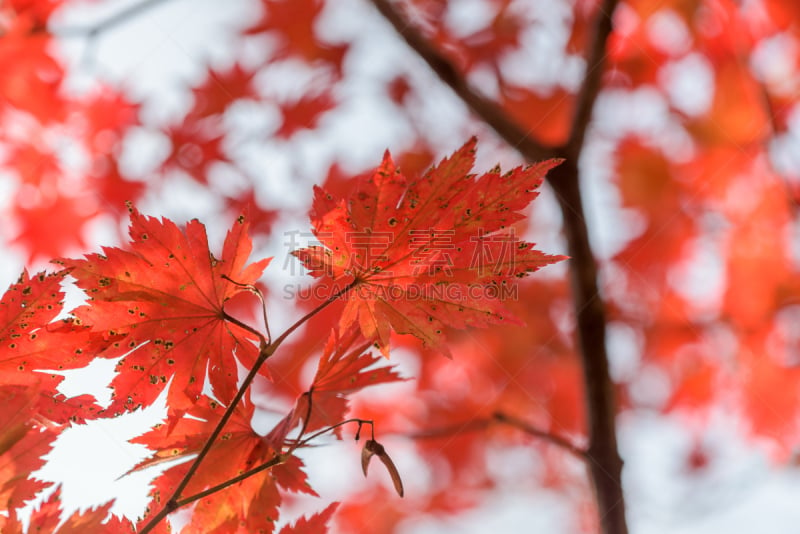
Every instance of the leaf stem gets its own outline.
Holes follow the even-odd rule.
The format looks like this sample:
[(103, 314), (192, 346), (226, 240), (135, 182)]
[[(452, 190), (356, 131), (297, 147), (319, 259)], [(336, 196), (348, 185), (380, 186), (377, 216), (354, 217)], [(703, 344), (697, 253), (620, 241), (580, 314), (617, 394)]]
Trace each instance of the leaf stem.
[(362, 426), (366, 424), (370, 425), (372, 432), (372, 439), (374, 439), (374, 421), (360, 418), (350, 418), (320, 430), (300, 441), (298, 447), (306, 444), (317, 437), (347, 424), (354, 423), (359, 423), (359, 433)]
[(368, 420), (352, 418), (340, 422), (325, 428), (300, 441), (298, 441), (285, 453), (277, 454), (272, 458), (266, 462), (239, 475), (207, 489), (187, 497), (173, 501), (172, 507), (165, 515), (179, 508), (229, 487), (248, 478), (285, 462), (294, 450), (305, 445), (312, 440), (341, 426), (351, 423), (357, 423), (360, 425), (368, 424), (374, 428), (373, 420)]
[(355, 280), (343, 288), (338, 290), (322, 303), (302, 317), (292, 325), (270, 344), (267, 349), (270, 356), (286, 338), (304, 323), (313, 317), (333, 302), (343, 296), (361, 282), (359, 280)]
[[(143, 528), (140, 534), (147, 534), (167, 515), (181, 506), (180, 496), (191, 480), (210, 451), (222, 431), (224, 426), (232, 416), (238, 404), (244, 396), (246, 391), (257, 375), (264, 362), (270, 357), (292, 332), (333, 302), (355, 287), (356, 281), (337, 291), (315, 308), (302, 317), (292, 325), (275, 340), (267, 344), (263, 335), (257, 333), (262, 342), (258, 358), (242, 383), (233, 399), (228, 405), (224, 413), (187, 472), (171, 495), (166, 504)], [(255, 330), (232, 318), (234, 323), (252, 332)]]
[(202, 498), (215, 493), (244, 480), (254, 475), (281, 464), (285, 462), (289, 454), (276, 454), (273, 458), (266, 462), (237, 476), (195, 494), (175, 501), (174, 509), (182, 507)]
[[(247, 289), (258, 297), (262, 305), (261, 307), (262, 311), (262, 319), (265, 327), (266, 337), (271, 340), (271, 336), (267, 314), (264, 296), (260, 289), (253, 284), (243, 284), (232, 279), (226, 275), (222, 274), (221, 277), (226, 280), (235, 285)], [(226, 313), (226, 318), (231, 318)]]
[(260, 341), (260, 347), (265, 347), (269, 345), (266, 337), (260, 332), (251, 326), (230, 315), (223, 310), (222, 317), (227, 321), (241, 328), (258, 337)]

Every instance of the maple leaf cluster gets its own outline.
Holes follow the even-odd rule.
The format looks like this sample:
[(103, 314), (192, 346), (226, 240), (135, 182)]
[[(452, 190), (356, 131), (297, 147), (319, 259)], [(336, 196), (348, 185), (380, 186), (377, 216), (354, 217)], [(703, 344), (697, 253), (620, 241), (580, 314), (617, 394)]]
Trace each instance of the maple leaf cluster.
[[(689, 481), (720, 469), (715, 448), (703, 441), (721, 412), (734, 419), (741, 435), (780, 464), (794, 465), (800, 429), (797, 218), (800, 183), (797, 161), (800, 16), (796, 1), (648, 0), (533, 3), (517, 0), (372, 0), (368, 2), (269, 0), (213, 6), (215, 21), (238, 9), (241, 16), (200, 53), (193, 73), (170, 78), (137, 55), (135, 69), (120, 74), (124, 51), (156, 40), (143, 28), (134, 47), (113, 39), (144, 18), (171, 32), (169, 1), (113, 6), (89, 26), (68, 12), (104, 5), (64, 0), (6, 0), (0, 7), (0, 239), (30, 267), (0, 300), (0, 401), (10, 408), (0, 416), (0, 531), (21, 532), (28, 523), (44, 530), (107, 532), (174, 526), (173, 506), (196, 510), (184, 531), (273, 531), (281, 507), (309, 489), (300, 459), (312, 436), (362, 430), (364, 466), (373, 465), (367, 487), (282, 530), (318, 532), (332, 520), (342, 532), (361, 531), (396, 533), (424, 513), (432, 520), (487, 506), (505, 483), (496, 459), (524, 446), (542, 466), (524, 473), (530, 485), (555, 491), (575, 509), (576, 531), (596, 531), (615, 518), (597, 505), (609, 485), (591, 489), (570, 463), (577, 457), (622, 483), (598, 452), (617, 450), (613, 414), (660, 413), (663, 421), (678, 422), (695, 444), (683, 452)], [(136, 470), (166, 468), (154, 481), (151, 506), (141, 522), (107, 517), (109, 505), (60, 517), (61, 491), (32, 477), (64, 428), (150, 406), (161, 397), (169, 406), (164, 424), (136, 439), (154, 451)], [(307, 196), (287, 190), (326, 177), (309, 197), (315, 244), (294, 252), (315, 278), (311, 298), (284, 305), (303, 319), (281, 336), (256, 326), (258, 295), (276, 303), (261, 276), (269, 261), (249, 261), (253, 239), (274, 242), (276, 225), (299, 220)], [(125, 209), (161, 202), (176, 221), (175, 185), (212, 210), (203, 220), (236, 219), (219, 254), (211, 254), (205, 228), (196, 220), (182, 226)], [(110, 404), (61, 394), (65, 376), (98, 357), (116, 361)], [(474, 174), (474, 140), (435, 166), (436, 155), (477, 131), (490, 161), (539, 161), (530, 167)], [(524, 277), (556, 259), (533, 248), (528, 235), (540, 242), (567, 241), (573, 287), (560, 275)], [(421, 471), (410, 484), (387, 434), (411, 435)], [(98, 228), (111, 240), (130, 216), (130, 245), (68, 260), (90, 248)], [(524, 219), (548, 172), (561, 214), (545, 209)], [(264, 393), (279, 423), (257, 434), (250, 421), (264, 409)], [(86, 293), (86, 305), (64, 311), (64, 285), (74, 283)], [(361, 168), (364, 154), (393, 147), (375, 172)], [(389, 352), (417, 378), (399, 385), (401, 372), (380, 364)], [(46, 490), (29, 523), (15, 511)], [(56, 272), (35, 273), (42, 260), (61, 257)], [(191, 47), (175, 33), (168, 40), (186, 59)], [(594, 362), (612, 370), (600, 379), (585, 370)], [(373, 383), (389, 394), (358, 394)], [(249, 476), (207, 495), (203, 493), (244, 474)], [(150, 155), (137, 144), (143, 138), (157, 146)], [(596, 422), (610, 420), (610, 432), (597, 433)], [(620, 493), (611, 504), (625, 516)]]
[[(506, 319), (500, 297), (456, 300), (454, 296), (420, 300), (403, 293), (388, 301), (366, 285), (405, 280), (433, 288), (442, 283), (478, 289), (503, 285), (562, 257), (547, 256), (509, 233), (554, 161), (501, 174), (498, 168), (476, 179), (472, 174), (475, 139), (417, 180), (407, 181), (387, 155), (380, 167), (360, 180), (347, 201), (337, 202), (319, 189), (311, 217), (315, 233), (330, 247), (297, 250), (314, 275), (323, 268), (320, 258), (331, 258), (331, 281), (348, 276), (350, 294), (333, 288), (323, 307), (347, 295), (346, 312), (330, 336), (317, 365), (317, 372), (285, 416), (266, 434), (258, 434), (251, 423), (257, 408), (247, 387), (259, 376), (269, 391), (270, 374), (263, 364), (305, 319), (274, 339), (227, 312), (225, 305), (238, 294), (259, 294), (255, 285), (271, 259), (249, 262), (252, 244), (245, 215), (238, 217), (227, 234), (219, 258), (211, 253), (204, 225), (194, 219), (181, 228), (169, 220), (145, 216), (130, 206), (130, 244), (127, 248), (109, 247), (80, 259), (57, 259), (60, 271), (30, 277), (26, 272), (2, 299), (0, 363), (3, 377), (0, 392), (13, 415), (2, 424), (6, 478), (1, 494), (11, 514), (4, 521), (4, 532), (23, 531), (15, 510), (47, 485), (29, 478), (60, 431), (73, 422), (112, 417), (152, 405), (164, 391), (168, 419), (132, 441), (148, 446), (154, 453), (131, 471), (171, 463), (153, 482), (150, 505), (135, 524), (123, 517), (104, 523), (110, 504), (69, 518), (64, 528), (133, 529), (144, 532), (163, 531), (172, 510), (194, 503), (186, 532), (273, 532), (286, 492), (314, 494), (295, 451), (328, 431), (342, 438), (342, 424), (355, 423), (372, 428), (361, 455), (364, 475), (373, 455), (385, 466), (400, 497), (404, 492), (400, 473), (383, 445), (375, 440), (374, 420), (347, 419), (350, 396), (366, 387), (400, 381), (400, 375), (367, 350), (373, 343), (388, 356), (388, 329), (417, 336), (429, 345), (441, 345), (431, 328), (482, 326)], [(62, 371), (85, 366), (97, 357), (117, 359), (110, 405), (99, 407), (91, 396), (65, 398), (58, 390)], [(361, 232), (369, 238), (399, 225), (399, 231), (378, 251), (380, 262), (344, 268), (346, 258), (360, 259), (345, 234)], [(454, 236), (452, 262), (426, 265), (418, 275), (413, 253), (430, 251), (432, 231)], [(489, 239), (499, 235), (517, 254), (499, 256), (489, 269), (467, 263), (487, 241), (496, 256), (501, 247)], [(320, 532), (337, 506), (336, 502), (319, 514), (282, 529), (281, 533)], [(69, 274), (87, 298), (63, 320), (63, 280)], [(58, 493), (35, 510), (30, 523), (42, 529), (58, 516)], [(424, 237), (409, 250), (411, 236), (424, 229)], [(399, 273), (388, 280), (373, 275), (391, 270)], [(437, 306), (461, 313), (437, 314)], [(247, 378), (237, 375), (240, 366), (248, 370)]]

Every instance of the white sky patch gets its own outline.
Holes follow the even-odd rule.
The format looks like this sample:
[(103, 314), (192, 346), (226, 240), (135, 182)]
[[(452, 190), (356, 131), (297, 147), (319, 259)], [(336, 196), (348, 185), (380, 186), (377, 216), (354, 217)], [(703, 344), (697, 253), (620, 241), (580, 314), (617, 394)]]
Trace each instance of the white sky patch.
[(653, 365), (644, 365), (635, 379), (629, 386), (629, 390), (632, 403), (637, 406), (658, 408), (662, 406), (667, 399), (671, 391), (671, 386), (669, 378), (661, 368)]
[(607, 349), (612, 380), (616, 383), (627, 382), (634, 377), (639, 368), (643, 346), (642, 339), (633, 328), (622, 323), (612, 322), (608, 324), (607, 335)]
[(697, 53), (691, 53), (678, 60), (667, 63), (659, 70), (659, 80), (674, 108), (692, 117), (702, 115), (710, 109), (714, 94), (714, 72), (713, 67), (704, 55)]
[(689, 50), (692, 45), (692, 38), (682, 18), (676, 13), (669, 9), (663, 9), (650, 16), (646, 23), (646, 29), (648, 37), (652, 44), (658, 49), (668, 55), (679, 55), (684, 53)]
[(798, 55), (800, 55), (800, 45), (792, 36), (784, 34), (778, 34), (758, 42), (750, 58), (750, 64), (753, 71), (759, 79), (768, 85), (770, 90), (786, 96), (790, 96), (797, 91), (800, 80), (797, 70)]
[(116, 418), (94, 421), (85, 425), (75, 425), (63, 431), (56, 440), (54, 449), (45, 457), (51, 461), (33, 475), (40, 479), (60, 482), (62, 486), (61, 502), (66, 513), (104, 503), (117, 496), (123, 496), (112, 505), (111, 512), (133, 518), (141, 515), (149, 501), (147, 484), (154, 475), (153, 470), (141, 471), (125, 477), (121, 476), (149, 455), (144, 445), (130, 444), (127, 440), (148, 431), (154, 423), (160, 421), (166, 414), (166, 393), (162, 393), (152, 406)]
[(689, 302), (696, 312), (710, 315), (720, 308), (724, 294), (724, 290), (727, 286), (726, 279), (726, 271), (723, 254), (723, 243), (711, 236), (702, 236), (688, 244), (688, 251), (686, 259), (668, 274), (668, 282), (677, 292)]
[(561, 87), (572, 91), (577, 89), (584, 76), (585, 62), (581, 56), (567, 54), (565, 46), (569, 39), (572, 26), (572, 8), (565, 3), (548, 2), (542, 5), (542, 10), (537, 7), (523, 11), (534, 23), (520, 34), (520, 47), (501, 58), (500, 65), (505, 80), (514, 84), (539, 90), (543, 94), (547, 94), (554, 87)]
[[(206, 63), (233, 62), (237, 48), (230, 45), (239, 28), (251, 22), (255, 4), (249, 1), (226, 4), (225, 10), (216, 8), (214, 0), (178, 0), (159, 4), (92, 40), (81, 37), (62, 39), (63, 55), (67, 61), (68, 83), (77, 88), (93, 83), (95, 76), (99, 74), (131, 89), (135, 95), (143, 99), (155, 92), (162, 92), (153, 111), (158, 110), (157, 114), (171, 115), (171, 110), (186, 107), (185, 95), (163, 90), (184, 86), (190, 82), (197, 82), (204, 75)], [(53, 23), (53, 28), (82, 28), (92, 25), (137, 3), (116, 1), (98, 3), (90, 2), (76, 3), (61, 11)]]
[[(408, 124), (381, 102), (384, 81), (407, 70), (414, 87), (420, 89), (418, 111), (440, 156), (458, 147), (474, 128), (465, 117), (465, 109), (406, 48), (390, 28), (365, 1), (339, 0), (329, 3), (318, 28), (333, 41), (359, 38), (343, 68), (355, 81), (338, 96), (352, 101), (326, 118), (320, 131), (305, 135), (294, 145), (270, 140), (262, 144), (257, 135), (276, 127), (274, 114), (252, 125), (253, 142), (234, 138), (237, 159), (255, 179), (260, 199), (302, 210), (310, 201), (310, 181), (321, 181), (329, 159), (336, 156), (354, 166), (374, 167), (387, 147), (399, 152)], [(74, 37), (63, 41), (70, 87), (79, 92), (95, 85), (98, 77), (108, 77), (145, 102), (145, 121), (165, 124), (180, 117), (191, 103), (189, 85), (203, 79), (207, 61), (216, 67), (231, 63), (239, 50), (232, 45), (237, 29), (252, 21), (254, 1), (227, 3), (223, 10), (215, 0), (172, 0), (92, 41)], [(642, 534), (687, 534), (764, 531), (773, 534), (794, 534), (799, 518), (800, 481), (792, 469), (780, 473), (763, 466), (751, 451), (721, 456), (737, 476), (742, 465), (759, 467), (760, 477), (729, 479), (746, 487), (739, 501), (726, 501), (705, 515), (684, 516), (682, 506), (710, 486), (673, 485), (669, 459), (685, 452), (685, 440), (671, 438), (670, 423), (632, 425), (622, 434), (633, 530)], [(603, 189), (612, 172), (604, 159), (609, 149), (598, 144), (631, 133), (651, 138), (672, 157), (686, 157), (692, 150), (689, 138), (669, 113), (669, 105), (686, 113), (703, 113), (702, 101), (681, 101), (702, 92), (702, 58), (691, 54), (671, 64), (665, 74), (668, 100), (655, 88), (602, 93), (589, 136), (594, 139), (581, 161), (592, 242), (601, 256), (612, 257), (643, 223), (636, 213), (622, 210), (613, 191)], [(64, 437), (48, 475), (63, 481), (67, 507), (95, 505), (119, 493), (121, 497), (113, 511), (133, 516), (141, 512), (152, 473), (114, 482), (143, 452), (127, 448), (126, 438), (141, 433), (164, 415), (161, 407), (109, 421), (107, 427), (81, 427)], [(479, 508), (459, 518), (417, 518), (406, 527), (415, 534), (505, 531), (524, 525), (527, 531), (566, 532), (574, 519), (572, 504), (551, 492), (511, 490), (497, 494)], [(564, 56), (558, 46), (567, 39), (572, 6), (567, 2), (534, 2), (529, 14), (541, 23), (522, 37), (523, 50), (502, 60), (504, 72), (518, 83), (576, 87), (583, 75), (583, 59)], [(375, 466), (365, 482), (359, 464), (360, 445), (348, 441), (302, 452), (309, 460), (312, 485), (331, 501), (364, 484), (388, 484), (388, 477)], [(179, 224), (219, 203), (198, 190), (201, 186), (185, 181), (181, 187), (149, 195), (144, 212), (173, 217)], [(123, 171), (146, 176), (164, 156), (165, 144), (154, 134), (137, 131), (126, 143)], [(402, 439), (389, 444), (380, 437), (398, 465), (410, 494), (432, 483), (425, 460), (405, 450)], [(637, 377), (630, 391), (635, 402), (657, 407), (670, 393), (669, 379), (654, 366)], [(637, 364), (634, 335), (612, 327), (609, 340), (614, 378), (628, 377)], [(686, 30), (673, 13), (654, 16), (647, 31), (663, 50), (680, 55)], [(83, 2), (57, 23), (61, 26), (88, 25), (137, 2)], [(771, 55), (785, 45), (778, 41), (756, 51), (755, 60), (766, 80), (788, 79), (787, 63)], [(710, 274), (699, 272), (703, 265), (714, 267), (714, 251), (697, 250), (697, 271), (676, 274), (689, 293), (704, 288)], [(782, 152), (786, 168), (800, 170), (800, 115), (794, 113)], [(283, 230), (310, 228), (307, 218), (284, 213), (266, 248), (285, 254)], [(273, 295), (268, 307), (274, 333), (292, 322), (279, 295)], [(246, 59), (255, 65), (269, 49), (269, 39), (245, 38)], [(23, 258), (6, 250), (0, 280), (9, 283), (17, 278)], [(217, 244), (232, 221), (205, 220)], [(0, 180), (0, 202), (10, 198), (17, 185), (5, 177)], [(496, 469), (513, 477), (518, 454)], [(740, 450), (744, 439), (739, 432), (721, 434)], [(558, 324), (571, 332), (571, 309), (564, 309)], [(238, 121), (238, 114), (268, 114), (264, 109), (233, 110), (230, 121)], [(275, 274), (284, 258), (278, 255), (266, 272)], [(538, 240), (543, 251), (556, 252), (546, 244), (554, 236)], [(640, 502), (654, 495), (657, 508)], [(463, 28), (480, 28), (483, 21), (476, 20)], [(108, 245), (107, 234), (92, 234)], [(297, 90), (295, 81), (285, 85)]]
[[(676, 416), (663, 417), (642, 412), (626, 414), (623, 419), (621, 438), (625, 460), (624, 481), (628, 490), (628, 515), (631, 530), (643, 534), (706, 534), (712, 532), (764, 532), (783, 534), (793, 533), (800, 518), (800, 510), (796, 505), (800, 492), (800, 475), (797, 471), (770, 466), (763, 453), (749, 446), (740, 424), (730, 412), (724, 413), (720, 410), (710, 415), (704, 423), (693, 424)], [(695, 472), (688, 468), (689, 456), (697, 445), (708, 454), (709, 464)], [(653, 478), (662, 481), (657, 485), (652, 484)]]
[(487, 27), (496, 13), (496, 9), (491, 4), (485, 0), (460, 0), (457, 2), (450, 3), (445, 14), (445, 23), (448, 32), (457, 37), (463, 38), (473, 34)]

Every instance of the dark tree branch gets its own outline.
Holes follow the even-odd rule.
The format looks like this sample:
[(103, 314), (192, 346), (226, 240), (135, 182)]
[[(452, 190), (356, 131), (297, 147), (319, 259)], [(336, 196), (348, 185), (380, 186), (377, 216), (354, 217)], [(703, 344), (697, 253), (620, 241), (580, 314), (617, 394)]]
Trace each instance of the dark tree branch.
[(598, 289), (598, 268), (589, 239), (580, 186), (578, 165), (586, 134), (603, 76), (607, 40), (612, 30), (612, 16), (618, 0), (604, 0), (597, 15), (592, 37), (588, 43), (586, 75), (579, 94), (569, 138), (564, 149), (566, 161), (550, 173), (548, 180), (555, 191), (563, 216), (572, 276), (573, 304), (576, 314), (578, 342), (582, 359), (589, 429), (588, 465), (595, 491), (602, 532), (606, 534), (628, 534), (621, 477), (622, 461), (618, 451), (616, 432), (616, 404), (614, 387), (610, 377), (606, 341), (606, 321), (605, 307)]
[(414, 439), (433, 439), (486, 430), (491, 423), (501, 423), (515, 428), (529, 435), (547, 442), (563, 449), (574, 456), (582, 460), (587, 460), (586, 451), (563, 436), (536, 427), (518, 418), (503, 412), (494, 412), (491, 417), (464, 422), (439, 428), (434, 428), (414, 433), (410, 437)]
[(489, 125), (527, 160), (534, 161), (554, 157), (563, 157), (567, 161), (550, 172), (547, 179), (555, 191), (564, 218), (564, 230), (569, 249), (573, 291), (573, 304), (576, 314), (578, 343), (583, 364), (589, 429), (588, 464), (596, 494), (603, 534), (628, 534), (621, 482), (622, 461), (618, 452), (615, 425), (616, 406), (613, 385), (610, 378), (606, 348), (606, 324), (605, 307), (598, 291), (598, 269), (589, 240), (579, 182), (578, 162), (597, 97), (601, 88), (606, 52), (606, 43), (612, 29), (612, 15), (619, 0), (604, 0), (600, 7), (588, 46), (586, 74), (578, 95), (568, 140), (563, 146), (551, 148), (540, 145), (495, 103), (487, 100), (469, 87), (464, 78), (447, 58), (400, 14), (389, 0), (371, 0), (378, 10), (411, 47), (478, 117)]
[(535, 427), (520, 419), (502, 412), (497, 412), (492, 415), (495, 421), (509, 425), (529, 435), (546, 441), (563, 449), (582, 460), (587, 460), (587, 451), (583, 448), (575, 444), (564, 436)]
[(434, 45), (410, 24), (404, 18), (395, 8), (389, 0), (371, 0), (376, 8), (420, 58), (424, 60), (443, 82), (450, 87), (463, 102), (482, 120), (488, 124), (506, 141), (531, 161), (536, 161), (553, 157), (553, 150), (537, 142), (529, 133), (507, 115), (502, 108), (493, 101), (484, 97), (467, 83), (463, 76), (448, 58)]
[(564, 229), (568, 243), (572, 281), (573, 303), (576, 315), (576, 326), (579, 348), (582, 360), (588, 421), (589, 446), (587, 451), (589, 469), (595, 488), (599, 512), (604, 534), (627, 534), (621, 480), (622, 462), (618, 452), (615, 425), (616, 406), (613, 385), (610, 378), (606, 347), (606, 320), (604, 304), (598, 293), (597, 278), (597, 266), (589, 244), (588, 233), (583, 214), (577, 176), (578, 171), (576, 161), (567, 158), (564, 163), (550, 171), (549, 180), (556, 191), (564, 220)]
[(430, 439), (453, 436), (470, 432), (484, 431), (493, 423), (501, 423), (515, 428), (529, 435), (561, 448), (582, 460), (587, 460), (587, 451), (563, 436), (536, 427), (514, 416), (509, 415), (503, 412), (495, 412), (491, 417), (471, 420), (467, 422), (454, 424), (439, 428), (430, 429), (415, 433), (410, 436), (414, 439)]
[(590, 122), (596, 100), (601, 88), (607, 52), (606, 45), (607, 40), (612, 30), (612, 16), (619, 0), (604, 0), (599, 9), (586, 54), (586, 70), (583, 82), (578, 93), (576, 106), (572, 120), (569, 138), (564, 148), (568, 156), (576, 159), (583, 147), (586, 131)]
[(442, 427), (427, 429), (409, 435), (413, 439), (432, 439), (479, 431), (483, 431), (487, 429), (491, 421), (487, 418), (481, 418), (466, 422), (453, 424)]

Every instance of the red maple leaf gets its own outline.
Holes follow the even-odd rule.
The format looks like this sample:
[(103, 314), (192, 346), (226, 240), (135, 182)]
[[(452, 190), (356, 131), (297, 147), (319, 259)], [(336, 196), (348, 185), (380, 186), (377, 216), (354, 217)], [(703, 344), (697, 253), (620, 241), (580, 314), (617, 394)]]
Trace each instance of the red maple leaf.
[(332, 503), (322, 511), (315, 514), (308, 518), (302, 517), (292, 525), (286, 525), (281, 529), (279, 534), (323, 534), (328, 531), (327, 525), (338, 507), (339, 503)]
[(189, 115), (198, 118), (203, 118), (224, 113), (233, 102), (247, 98), (258, 99), (259, 95), (252, 81), (257, 72), (246, 70), (237, 64), (226, 71), (210, 69), (206, 78), (202, 84), (193, 88), (194, 105)]
[[(235, 532), (238, 525), (246, 525), (245, 532), (272, 532), (278, 516), (281, 499), (279, 488), (316, 495), (308, 484), (301, 460), (294, 456), (288, 456), (283, 462), (197, 501), (193, 510), (191, 522), (182, 532), (196, 533), (219, 532)], [(187, 497), (236, 477), (246, 471), (276, 458), (282, 443), (274, 447), (272, 442), (256, 433), (251, 425), (254, 408), (247, 395), (238, 405), (220, 437), (213, 446), (181, 497)], [(137, 466), (136, 470), (168, 461), (193, 456), (199, 452), (211, 434), (224, 411), (224, 406), (204, 396), (172, 429), (165, 425), (159, 425), (151, 431), (133, 440), (157, 451), (154, 455)], [(157, 478), (152, 492), (153, 502), (147, 512), (157, 512), (171, 495), (188, 470), (191, 461), (170, 468)]]
[(84, 100), (80, 102), (81, 108), (77, 115), (84, 124), (85, 135), (88, 146), (100, 153), (110, 153), (117, 149), (122, 140), (122, 135), (126, 129), (137, 124), (141, 104), (131, 102), (124, 94), (107, 86), (102, 86)]
[[(303, 428), (306, 433), (333, 426), (345, 419), (349, 409), (349, 401), (348, 396), (369, 386), (405, 380), (391, 367), (373, 367), (382, 359), (365, 351), (371, 343), (360, 340), (358, 329), (350, 329), (343, 338), (335, 330), (330, 336), (318, 364), (317, 371), (309, 390), (298, 398), (295, 409), (287, 418), (287, 429), (293, 428), (300, 419), (306, 420)], [(334, 429), (335, 435), (340, 436), (340, 426)]]
[(315, 235), (324, 246), (309, 247), (293, 252), (316, 277), (326, 276), (336, 285), (350, 287), (339, 325), (342, 333), (356, 324), (364, 336), (388, 355), (390, 331), (413, 334), (431, 346), (441, 346), (444, 325), (461, 328), (516, 320), (502, 305), (502, 296), (513, 280), (564, 258), (545, 254), (517, 238), (512, 225), (525, 217), (520, 212), (536, 197), (546, 171), (558, 164), (558, 160), (550, 160), (503, 174), (496, 168), (478, 178), (469, 173), (473, 165), (476, 142), (474, 138), (419, 179), (409, 180), (397, 169), (388, 152), (381, 165), (373, 174), (359, 181), (357, 188), (346, 198), (337, 198), (317, 187), (311, 217)]
[(318, 94), (305, 94), (298, 99), (283, 102), (279, 104), (280, 110), (283, 117), (282, 123), (275, 135), (287, 139), (291, 138), (296, 132), (305, 129), (312, 129), (316, 127), (322, 115), (326, 112), (335, 107), (336, 104), (330, 91), (324, 90)]
[(127, 202), (135, 202), (140, 199), (147, 189), (147, 183), (143, 181), (128, 180), (121, 172), (118, 158), (103, 154), (96, 154), (92, 163), (92, 167), (89, 177), (91, 181), (91, 189), (95, 194), (103, 210), (118, 216), (125, 208)]
[(251, 226), (251, 231), (255, 234), (259, 234), (268, 235), (271, 231), (273, 226), (279, 215), (277, 210), (266, 209), (262, 207), (253, 188), (249, 189), (232, 197), (224, 196), (224, 202), (227, 210), (236, 213), (247, 213)]
[(9, 106), (29, 113), (44, 124), (49, 124), (62, 120), (65, 114), (66, 101), (58, 92), (64, 75), (63, 67), (48, 53), (53, 43), (47, 32), (35, 32), (36, 18), (24, 14), (13, 18), (10, 28), (5, 28), (0, 43), (0, 72), (4, 73), (0, 80), (0, 109)]
[(135, 532), (132, 523), (127, 519), (109, 515), (113, 500), (99, 507), (83, 511), (76, 511), (62, 522), (61, 513), (61, 488), (59, 487), (47, 500), (39, 505), (32, 513), (29, 520), (30, 528), (26, 531), (22, 530), (22, 525), (12, 516), (12, 522), (4, 526), (2, 532), (9, 534), (15, 534), (47, 532), (57, 532), (61, 534), (83, 534), (89, 532), (93, 534), (112, 534), (131, 533)]
[(278, 39), (277, 49), (273, 53), (273, 59), (298, 58), (307, 62), (311, 62), (319, 60), (333, 65), (337, 73), (341, 73), (341, 66), (343, 58), (350, 45), (335, 45), (326, 43), (320, 40), (315, 29), (316, 22), (322, 11), (325, 3), (321, 0), (262, 0), (264, 12), (260, 20), (248, 29), (246, 33), (253, 34), (268, 32), (275, 34)]
[(16, 174), (23, 183), (38, 185), (43, 183), (48, 184), (64, 173), (58, 160), (57, 156), (38, 132), (23, 139), (10, 139), (8, 145), (8, 152), (4, 166)]
[(524, 27), (520, 14), (512, 9), (510, 0), (501, 0), (495, 14), (486, 27), (464, 38), (457, 44), (464, 48), (464, 69), (468, 71), (482, 64), (487, 64), (495, 67), (504, 56), (510, 52), (519, 48), (520, 44), (520, 35)]
[(198, 399), (207, 375), (212, 385), (222, 398), (231, 398), (236, 388), (237, 359), (245, 365), (251, 365), (258, 353), (258, 338), (250, 331), (227, 320), (223, 307), (226, 301), (245, 289), (223, 277), (241, 284), (253, 284), (267, 266), (269, 259), (247, 264), (252, 247), (244, 217), (240, 216), (227, 234), (221, 259), (217, 259), (210, 253), (205, 227), (194, 219), (182, 230), (172, 222), (144, 216), (131, 208), (130, 249), (104, 248), (104, 255), (92, 254), (83, 259), (61, 261), (76, 279), (78, 286), (87, 292), (90, 301), (74, 310), (74, 315), (96, 332), (106, 336), (107, 346), (103, 354), (107, 357), (123, 357), (117, 365), (118, 374), (112, 382), (114, 393), (110, 410), (132, 409), (140, 405), (150, 405), (169, 382), (168, 403), (172, 413), (183, 413)]
[(180, 170), (186, 173), (192, 178), (202, 184), (207, 184), (207, 175), (210, 165), (215, 162), (228, 162), (229, 160), (223, 149), (224, 136), (212, 119), (198, 119), (191, 115), (186, 121), (179, 125), (166, 128), (164, 132), (169, 138), (172, 148), (170, 153), (161, 165), (163, 171)]
[[(33, 498), (36, 493), (49, 485), (31, 477), (31, 473), (42, 467), (45, 463), (42, 457), (50, 451), (52, 442), (58, 434), (52, 429), (39, 427), (32, 422), (36, 412), (35, 406), (39, 396), (37, 389), (29, 386), (0, 386), (0, 404), (3, 408), (0, 412), (0, 507), (4, 510), (12, 510), (23, 505), (25, 501)], [(3, 527), (2, 532), (11, 531)]]
[(16, 18), (22, 18), (34, 28), (41, 29), (46, 27), (48, 20), (54, 11), (59, 8), (64, 0), (49, 0), (45, 1), (37, 0), (8, 0), (3, 7), (6, 7), (16, 14)]
[(83, 235), (84, 225), (96, 215), (92, 202), (86, 202), (88, 196), (81, 194), (74, 196), (67, 196), (51, 190), (45, 191), (40, 190), (43, 194), (31, 199), (31, 191), (24, 189), (18, 192), (17, 196), (20, 200), (13, 205), (12, 212), (19, 225), (19, 233), (10, 241), (24, 247), (28, 255), (28, 262), (56, 257), (87, 248)]
[(57, 387), (64, 378), (57, 372), (86, 366), (91, 361), (95, 344), (88, 328), (78, 325), (73, 321), (53, 321), (62, 309), (63, 294), (60, 285), (66, 272), (51, 274), (40, 273), (31, 277), (24, 271), (18, 281), (9, 288), (0, 301), (0, 386), (21, 386), (29, 388), (36, 393), (33, 402), (38, 414), (60, 423), (70, 419), (81, 420), (97, 407), (89, 395), (66, 399), (58, 392)]

